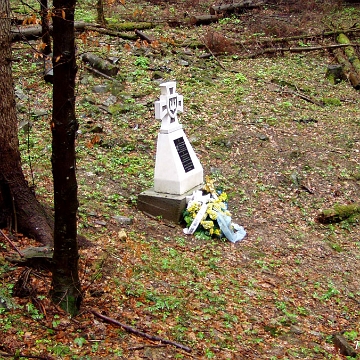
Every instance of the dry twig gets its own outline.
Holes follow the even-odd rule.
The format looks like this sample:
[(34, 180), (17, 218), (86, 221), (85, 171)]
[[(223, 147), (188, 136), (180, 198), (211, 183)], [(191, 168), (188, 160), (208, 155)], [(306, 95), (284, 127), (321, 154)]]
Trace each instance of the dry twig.
[(93, 314), (108, 323), (122, 327), (125, 330), (136, 335), (138, 335), (152, 341), (159, 341), (163, 343), (163, 344), (167, 344), (172, 345), (183, 350), (187, 352), (191, 352), (190, 348), (178, 343), (172, 341), (167, 339), (162, 338), (158, 336), (152, 335), (145, 333), (111, 318), (101, 314), (94, 310), (90, 310)]
[(24, 256), (20, 251), (15, 245), (4, 232), (0, 229), (0, 232), (1, 234), (10, 244), (20, 256), (20, 257), (24, 257)]

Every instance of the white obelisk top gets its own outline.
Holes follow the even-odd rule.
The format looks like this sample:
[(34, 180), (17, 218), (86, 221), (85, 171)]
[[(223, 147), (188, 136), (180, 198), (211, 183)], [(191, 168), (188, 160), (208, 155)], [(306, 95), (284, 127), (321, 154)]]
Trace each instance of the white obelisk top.
[(160, 84), (161, 91), (160, 100), (155, 102), (155, 119), (161, 120), (161, 124), (160, 133), (166, 134), (177, 130), (182, 129), (182, 125), (178, 121), (177, 116), (177, 112), (183, 112), (183, 96), (176, 93), (176, 82), (167, 82)]

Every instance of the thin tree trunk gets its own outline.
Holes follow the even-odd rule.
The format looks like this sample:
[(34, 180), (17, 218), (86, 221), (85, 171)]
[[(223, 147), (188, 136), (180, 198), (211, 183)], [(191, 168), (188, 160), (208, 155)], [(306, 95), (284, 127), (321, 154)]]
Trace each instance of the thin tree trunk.
[(78, 127), (78, 123), (75, 114), (75, 82), (76, 70), (74, 16), (76, 0), (53, 0), (53, 64), (54, 72), (53, 95), (53, 114), (51, 126), (53, 138), (52, 145), (52, 165), (54, 184), (55, 225), (54, 234), (54, 254), (53, 258), (54, 266), (51, 295), (53, 301), (70, 314), (75, 315), (79, 310), (82, 298), (78, 269), (77, 218), (77, 211), (78, 207), (75, 152), (75, 137)]
[(105, 25), (107, 23), (104, 14), (104, 5), (103, 0), (97, 0), (97, 6), (96, 4), (97, 10), (97, 22), (102, 25)]
[(51, 42), (50, 29), (48, 13), (48, 1), (46, 0), (41, 0), (40, 3), (41, 24), (42, 26), (42, 53), (45, 55), (49, 55), (51, 52)]
[(19, 230), (45, 244), (52, 244), (52, 229), (47, 217), (43, 209), (36, 199), (24, 177), (21, 166), (21, 159), (18, 144), (17, 127), (17, 123), (11, 66), (11, 41), (9, 7), (9, 0), (2, 0), (0, 3), (0, 72), (1, 76), (0, 87), (0, 201), (0, 226), (5, 226), (9, 223), (16, 224)]

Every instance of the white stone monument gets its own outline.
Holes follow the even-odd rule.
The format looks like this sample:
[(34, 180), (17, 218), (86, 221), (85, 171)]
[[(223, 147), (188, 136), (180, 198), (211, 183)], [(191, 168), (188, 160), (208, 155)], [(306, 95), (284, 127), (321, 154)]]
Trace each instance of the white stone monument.
[(161, 91), (160, 100), (155, 102), (155, 118), (161, 121), (160, 132), (158, 136), (154, 180), (154, 191), (159, 192), (177, 195), (181, 195), (203, 183), (203, 169), (177, 118), (177, 113), (183, 111), (183, 96), (176, 93), (176, 82), (168, 82), (160, 85)]
[(193, 190), (197, 190), (202, 186), (203, 180), (203, 169), (177, 118), (177, 113), (183, 111), (183, 96), (176, 93), (176, 82), (167, 82), (160, 85), (161, 91), (160, 100), (155, 102), (155, 118), (161, 121), (160, 131), (158, 135), (154, 177), (154, 188), (145, 191), (138, 196), (138, 208), (147, 213), (154, 216), (160, 216), (173, 221), (180, 222), (182, 213), (186, 206), (186, 196), (192, 194)]

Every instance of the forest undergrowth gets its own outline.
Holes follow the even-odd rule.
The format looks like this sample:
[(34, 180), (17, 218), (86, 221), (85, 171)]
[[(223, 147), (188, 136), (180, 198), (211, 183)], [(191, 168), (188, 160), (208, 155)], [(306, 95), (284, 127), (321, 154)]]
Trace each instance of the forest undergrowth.
[[(77, 174), (79, 189), (79, 233), (89, 240), (80, 249), (80, 265), (84, 299), (81, 313), (72, 319), (47, 300), (51, 277), (47, 270), (17, 267), (6, 260), (14, 251), (0, 236), (0, 358), (85, 359), (329, 359), (359, 358), (360, 338), (360, 238), (359, 217), (353, 216), (340, 222), (325, 224), (318, 221), (321, 210), (360, 203), (360, 132), (359, 93), (346, 80), (332, 86), (325, 76), (328, 66), (335, 63), (334, 53), (327, 46), (336, 43), (336, 36), (294, 38), (280, 47), (324, 46), (323, 50), (298, 52), (284, 51), (249, 57), (277, 44), (274, 39), (316, 34), (355, 27), (360, 11), (358, 6), (337, 2), (305, 1), (302, 7), (283, 1), (224, 16), (216, 22), (197, 27), (187, 25), (186, 17), (208, 12), (210, 2), (193, 0), (173, 3), (144, 2), (117, 4), (105, 9), (109, 24), (145, 21), (154, 22), (154, 27), (142, 31), (156, 40), (152, 42), (128, 40), (90, 30), (77, 35), (77, 50), (79, 54), (76, 109), (79, 126), (77, 141)], [(247, 233), (245, 239), (235, 244), (223, 239), (188, 236), (183, 233), (184, 224), (173, 224), (163, 219), (146, 216), (137, 209), (137, 195), (153, 185), (156, 142), (160, 124), (154, 117), (154, 103), (160, 96), (160, 82), (177, 81), (177, 92), (184, 96), (184, 110), (179, 119), (207, 175), (229, 195), (228, 207), (234, 222), (243, 226)], [(52, 208), (51, 142), (50, 124), (52, 101), (51, 86), (42, 80), (42, 62), (36, 54), (39, 41), (13, 43), (13, 71), (19, 123), (19, 139), (25, 174), (40, 200)], [(80, 59), (87, 51), (114, 63), (120, 70), (112, 80), (97, 76)], [(99, 318), (94, 311), (141, 331), (183, 345), (186, 349), (145, 338)], [(78, 7), (77, 19), (95, 23), (95, 9), (89, 1)], [(342, 334), (354, 352), (347, 358), (334, 340), (334, 334)], [(20, 234), (14, 234), (13, 241), (20, 250), (38, 244)], [(359, 31), (348, 33), (352, 43), (360, 47)], [(20, 5), (14, 9), (14, 16), (31, 11)]]

